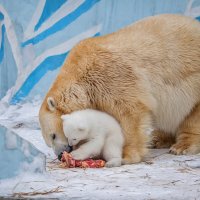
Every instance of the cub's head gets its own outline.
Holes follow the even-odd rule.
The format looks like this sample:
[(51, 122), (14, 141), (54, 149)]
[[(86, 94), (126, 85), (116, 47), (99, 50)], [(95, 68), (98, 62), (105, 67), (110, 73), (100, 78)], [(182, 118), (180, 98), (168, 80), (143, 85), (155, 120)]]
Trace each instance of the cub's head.
[(62, 115), (61, 117), (63, 121), (63, 128), (65, 136), (69, 139), (68, 140), (69, 145), (73, 147), (77, 145), (84, 140), (87, 140), (88, 138), (89, 130), (87, 124), (88, 124), (82, 116), (79, 116), (79, 112), (75, 113), (74, 113), (67, 115)]

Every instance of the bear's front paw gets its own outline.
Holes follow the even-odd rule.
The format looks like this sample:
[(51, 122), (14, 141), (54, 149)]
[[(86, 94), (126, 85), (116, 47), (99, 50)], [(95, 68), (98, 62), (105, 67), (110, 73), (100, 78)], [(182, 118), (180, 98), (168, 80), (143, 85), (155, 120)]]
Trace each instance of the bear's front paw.
[(133, 146), (125, 146), (124, 148), (123, 155), (122, 164), (130, 164), (137, 163), (141, 161), (143, 156), (144, 156), (146, 149), (144, 148), (143, 147), (141, 152), (140, 152), (137, 150), (133, 148), (131, 147)]
[(132, 164), (140, 162), (142, 159), (140, 155), (138, 154), (133, 155), (135, 156), (125, 156), (122, 160), (122, 164), (124, 165), (128, 164)]
[(71, 151), (71, 155), (73, 159), (78, 160), (84, 160), (88, 158), (86, 154), (85, 156), (85, 153), (81, 151), (81, 152), (77, 150), (76, 150), (72, 152)]
[(113, 159), (107, 162), (106, 161), (105, 167), (111, 168), (112, 167), (117, 167), (121, 166), (122, 162), (120, 158), (118, 159)]

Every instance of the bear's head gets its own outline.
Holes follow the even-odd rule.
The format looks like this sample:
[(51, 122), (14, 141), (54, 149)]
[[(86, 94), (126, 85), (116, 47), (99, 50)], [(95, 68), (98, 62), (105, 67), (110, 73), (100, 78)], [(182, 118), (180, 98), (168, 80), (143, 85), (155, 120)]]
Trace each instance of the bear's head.
[(53, 98), (55, 97), (47, 96), (44, 101), (41, 107), (39, 114), (39, 119), (43, 137), (46, 143), (49, 147), (52, 147), (56, 155), (58, 155), (63, 151), (68, 149), (68, 142), (66, 137), (64, 136), (62, 128), (62, 122), (60, 118), (62, 112), (57, 109), (56, 100)]
[(65, 136), (63, 130), (63, 126), (61, 116), (64, 114), (68, 114), (72, 112), (73, 111), (84, 109), (88, 107), (89, 107), (89, 102), (87, 97), (82, 87), (75, 83), (70, 83), (68, 89), (66, 84), (65, 91), (60, 91), (60, 90), (53, 92), (54, 88), (51, 89), (48, 93), (40, 109), (39, 115), (39, 119), (43, 137), (46, 143), (49, 147), (52, 147), (56, 155), (59, 155), (63, 150), (69, 151), (70, 149), (67, 138)]
[(87, 73), (89, 67), (91, 66), (86, 56), (82, 56), (79, 54), (85, 55), (85, 49), (83, 53), (80, 47), (78, 47), (78, 52), (76, 49), (71, 51), (66, 61), (61, 69), (59, 74), (47, 94), (40, 109), (39, 115), (39, 119), (43, 137), (46, 143), (50, 147), (52, 147), (56, 155), (58, 155), (64, 150), (69, 150), (68, 141), (64, 134), (63, 130), (63, 126), (62, 122), (61, 115), (70, 113), (74, 111), (89, 108), (93, 108), (91, 104), (90, 96), (87, 88), (87, 84), (84, 77)]

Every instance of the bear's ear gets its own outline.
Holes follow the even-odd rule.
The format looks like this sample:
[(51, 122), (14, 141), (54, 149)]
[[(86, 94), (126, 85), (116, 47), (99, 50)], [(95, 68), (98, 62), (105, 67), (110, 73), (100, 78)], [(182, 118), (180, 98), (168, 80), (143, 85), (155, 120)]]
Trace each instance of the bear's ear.
[(53, 97), (48, 97), (47, 99), (47, 103), (49, 110), (53, 112), (54, 110), (55, 112), (56, 107), (56, 103)]

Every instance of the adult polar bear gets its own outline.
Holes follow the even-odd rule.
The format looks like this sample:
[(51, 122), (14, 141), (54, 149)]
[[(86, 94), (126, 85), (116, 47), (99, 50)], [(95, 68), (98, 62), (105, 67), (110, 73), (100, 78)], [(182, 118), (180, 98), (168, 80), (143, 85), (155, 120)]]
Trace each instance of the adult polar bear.
[(158, 15), (140, 21), (117, 32), (105, 36), (83, 40), (72, 49), (57, 78), (50, 89), (41, 107), (39, 115), (43, 136), (47, 144), (53, 148), (56, 154), (64, 150), (68, 145), (67, 140), (63, 135), (61, 116), (63, 114), (71, 113), (72, 111), (90, 108), (104, 111), (115, 117), (121, 125), (125, 138), (125, 144), (123, 152), (124, 163), (135, 163), (141, 161), (146, 152), (147, 140), (147, 136), (144, 134), (146, 129), (152, 127), (156, 130), (153, 135), (153, 141), (155, 146), (159, 147), (169, 143), (168, 138), (176, 135), (176, 142), (171, 148), (171, 152), (175, 154), (183, 154), (196, 153), (200, 152), (200, 23), (187, 17), (176, 15)]

